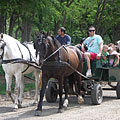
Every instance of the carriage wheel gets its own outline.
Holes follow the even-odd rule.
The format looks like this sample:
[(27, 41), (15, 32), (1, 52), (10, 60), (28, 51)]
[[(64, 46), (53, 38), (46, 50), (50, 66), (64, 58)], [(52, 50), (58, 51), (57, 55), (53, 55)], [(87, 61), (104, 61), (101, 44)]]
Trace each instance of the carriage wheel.
[(117, 98), (120, 99), (120, 82), (118, 82), (116, 88), (116, 90)]
[(53, 102), (56, 102), (58, 94), (57, 89), (57, 87), (56, 83), (55, 83), (51, 81), (50, 81), (48, 85), (48, 89), (47, 87), (45, 95), (47, 102), (51, 102), (49, 103)]
[(103, 97), (102, 88), (100, 84), (94, 84), (94, 87), (91, 91), (91, 98), (92, 104), (97, 105), (101, 104), (103, 99)]

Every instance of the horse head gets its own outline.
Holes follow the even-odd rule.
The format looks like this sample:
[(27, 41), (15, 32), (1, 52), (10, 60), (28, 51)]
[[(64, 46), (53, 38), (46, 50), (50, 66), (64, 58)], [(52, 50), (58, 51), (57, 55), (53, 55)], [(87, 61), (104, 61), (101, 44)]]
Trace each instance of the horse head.
[(41, 32), (38, 36), (37, 34), (37, 39), (34, 43), (34, 47), (36, 50), (36, 54), (37, 60), (36, 61), (38, 65), (44, 64), (43, 63), (44, 61), (47, 56), (48, 56), (58, 48), (58, 45), (56, 39), (52, 36), (51, 36), (47, 33), (45, 33)]
[(4, 40), (2, 32), (0, 35), (0, 63), (2, 63), (3, 58), (5, 51), (6, 42)]

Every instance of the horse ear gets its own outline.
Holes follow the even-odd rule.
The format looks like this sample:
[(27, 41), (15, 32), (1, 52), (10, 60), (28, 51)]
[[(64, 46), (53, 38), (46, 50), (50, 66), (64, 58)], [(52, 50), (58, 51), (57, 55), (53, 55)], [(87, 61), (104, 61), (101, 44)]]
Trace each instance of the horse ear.
[(1, 33), (1, 38), (3, 38), (3, 33)]
[(35, 40), (33, 45), (34, 49), (36, 49), (36, 42)]
[(50, 37), (53, 39), (55, 45), (57, 45), (56, 38), (53, 36)]
[(39, 35), (37, 31), (35, 31), (35, 36), (39, 37), (37, 36)]
[(44, 35), (45, 35), (45, 32), (44, 31), (40, 32)]
[(54, 40), (55, 39), (54, 36), (52, 36), (50, 37)]
[(50, 36), (50, 32), (48, 30), (47, 35), (48, 36)]

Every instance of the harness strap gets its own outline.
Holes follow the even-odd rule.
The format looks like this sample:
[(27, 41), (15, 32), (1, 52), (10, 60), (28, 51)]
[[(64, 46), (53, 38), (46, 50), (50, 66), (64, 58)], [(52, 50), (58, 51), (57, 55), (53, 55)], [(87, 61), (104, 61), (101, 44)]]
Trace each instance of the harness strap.
[[(74, 71), (83, 77), (89, 80), (91, 79), (87, 77), (78, 71), (69, 64), (69, 63), (61, 61), (61, 63), (63, 63), (67, 65), (69, 67)], [(56, 53), (63, 47), (64, 47), (64, 49), (68, 52), (66, 48), (65, 49), (65, 45), (63, 45), (60, 47), (46, 58), (47, 59), (44, 59), (43, 63), (52, 56)]]
[(48, 59), (58, 52), (63, 46), (64, 48), (64, 45), (61, 46), (55, 51), (46, 58), (43, 60), (43, 63)]
[(22, 60), (24, 59), (18, 58), (14, 59), (4, 60), (2, 60), (2, 64), (6, 64), (11, 63), (17, 61)]
[(69, 67), (78, 74), (87, 79), (89, 80), (91, 79), (87, 77), (74, 68), (69, 64), (66, 62), (63, 63), (67, 64), (68, 68)]
[(48, 62), (47, 61), (42, 65), (45, 66), (59, 66), (59, 65), (63, 66), (63, 65), (68, 67), (78, 74), (85, 78), (89, 80), (93, 80), (92, 79), (87, 77), (81, 73), (69, 64), (69, 63), (62, 61), (59, 63), (58, 61), (54, 61), (50, 62), (52, 61)]
[(32, 61), (25, 60), (20, 58), (16, 58), (16, 59), (2, 60), (2, 64), (6, 64), (11, 63), (11, 64), (18, 63), (22, 63), (25, 64), (23, 63), (28, 64), (30, 63), (31, 64), (36, 64), (36, 62)]
[(23, 44), (27, 49), (29, 53), (30, 57), (30, 61), (32, 61), (32, 56), (30, 50), (27, 45), (28, 44), (23, 43)]
[(22, 59), (23, 57), (23, 55), (21, 50), (17, 42), (16, 43), (17, 45), (21, 54)]
[[(30, 50), (27, 45), (28, 44), (23, 43), (22, 45), (24, 45), (27, 49), (29, 53), (30, 57), (30, 61), (32, 61), (32, 57), (30, 56), (32, 56)], [(22, 73), (26, 72), (28, 70), (29, 66), (29, 64), (23, 72), (22, 70)]]
[(67, 52), (67, 49), (65, 47), (69, 45), (63, 45), (61, 46), (51, 54), (46, 58), (43, 60), (43, 63), (48, 59), (58, 52), (60, 49), (64, 47), (64, 48)]
[(26, 69), (23, 71), (21, 72), (23, 73), (28, 70), (29, 66), (29, 64)]
[(70, 63), (70, 56), (68, 52), (68, 51), (64, 45), (63, 48), (67, 51), (68, 55), (68, 63)]

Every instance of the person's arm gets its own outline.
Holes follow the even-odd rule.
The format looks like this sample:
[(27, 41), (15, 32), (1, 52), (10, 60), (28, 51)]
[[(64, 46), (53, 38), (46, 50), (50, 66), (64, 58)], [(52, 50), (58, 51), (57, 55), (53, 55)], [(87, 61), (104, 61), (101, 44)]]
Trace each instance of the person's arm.
[(85, 52), (86, 52), (86, 51), (84, 46), (87, 45), (87, 40), (85, 40), (82, 44), (82, 51)]
[(114, 67), (116, 67), (118, 65), (119, 61), (119, 55), (116, 54), (116, 60), (113, 66)]
[(100, 54), (101, 55), (103, 47), (103, 43), (102, 41), (99, 45), (99, 50), (98, 54)]
[(106, 56), (102, 56), (103, 60), (106, 60), (108, 58)]
[(103, 47), (103, 43), (102, 41), (99, 45), (99, 51), (96, 57), (98, 60), (100, 58), (102, 51)]
[(69, 35), (67, 38), (67, 43), (65, 44), (70, 45), (71, 43), (71, 37)]

